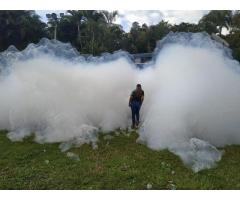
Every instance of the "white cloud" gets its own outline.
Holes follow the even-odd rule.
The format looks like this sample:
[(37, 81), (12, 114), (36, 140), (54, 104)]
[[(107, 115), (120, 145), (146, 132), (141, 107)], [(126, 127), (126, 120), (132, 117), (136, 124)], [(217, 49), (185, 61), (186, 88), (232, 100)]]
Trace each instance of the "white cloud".
[(166, 10), (162, 11), (158, 10), (140, 10), (132, 11), (129, 10), (125, 11), (121, 10), (120, 9), (118, 18), (116, 19), (116, 23), (121, 24), (123, 27), (125, 31), (129, 31), (133, 22), (137, 21), (140, 24), (146, 23), (148, 25), (153, 25), (158, 23), (162, 20), (168, 21), (169, 23), (174, 24), (178, 24), (182, 22), (197, 23), (203, 15), (208, 13), (210, 11), (204, 10)]
[[(207, 14), (210, 11), (204, 10), (118, 10), (119, 15), (116, 19), (115, 23), (120, 24), (122, 25), (124, 30), (128, 32), (130, 29), (133, 22), (137, 21), (141, 25), (145, 23), (148, 25), (154, 25), (158, 23), (162, 20), (168, 21), (169, 23), (174, 24), (178, 24), (182, 22), (197, 23), (203, 15)], [(46, 13), (50, 13), (55, 12), (55, 13), (66, 12), (66, 10), (56, 10), (58, 11), (50, 10), (40, 10), (36, 11), (41, 17), (41, 19), (45, 22), (47, 22)]]
[(59, 15), (60, 13), (64, 13), (67, 11), (65, 10), (36, 10), (36, 15), (37, 13), (40, 17), (42, 21), (47, 22), (47, 19), (46, 14), (51, 13), (55, 13)]
[(121, 24), (123, 27), (125, 31), (129, 31), (133, 22), (137, 21), (141, 25), (145, 23), (148, 25), (152, 25), (156, 24), (162, 20), (164, 16), (162, 12), (163, 11), (153, 10), (142, 10), (132, 11), (128, 10), (128, 11), (119, 10), (119, 15), (117, 18), (115, 23)]
[(164, 15), (164, 20), (169, 21), (169, 23), (174, 24), (178, 24), (182, 22), (197, 23), (201, 18), (201, 17), (209, 12), (208, 10), (165, 10), (167, 11), (162, 11)]

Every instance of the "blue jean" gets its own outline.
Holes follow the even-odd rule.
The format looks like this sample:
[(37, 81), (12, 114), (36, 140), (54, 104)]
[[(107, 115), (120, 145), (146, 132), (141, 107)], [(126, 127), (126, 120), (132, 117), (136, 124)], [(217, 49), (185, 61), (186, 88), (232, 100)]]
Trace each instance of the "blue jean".
[(136, 126), (135, 125), (136, 121), (138, 125), (139, 121), (139, 113), (141, 106), (141, 102), (137, 101), (132, 101), (131, 104), (132, 118), (132, 125)]

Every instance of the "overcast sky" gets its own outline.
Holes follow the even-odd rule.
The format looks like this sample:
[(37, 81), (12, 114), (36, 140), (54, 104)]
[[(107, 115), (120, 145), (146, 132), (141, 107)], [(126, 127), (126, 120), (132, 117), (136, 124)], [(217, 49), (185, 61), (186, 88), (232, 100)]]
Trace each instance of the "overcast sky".
[[(141, 24), (145, 23), (148, 25), (152, 25), (156, 24), (162, 20), (168, 21), (169, 23), (174, 24), (178, 24), (182, 22), (197, 23), (202, 16), (208, 13), (208, 11), (204, 10), (186, 10), (188, 11), (180, 10), (120, 10), (118, 11), (119, 15), (116, 20), (115, 23), (120, 24), (122, 25), (124, 30), (128, 32), (131, 28), (131, 24), (136, 21), (140, 23)], [(58, 11), (49, 10), (49, 11), (46, 10), (42, 11), (38, 10), (40, 11), (36, 11), (41, 17), (42, 20), (46, 22), (47, 21), (46, 14), (47, 13), (55, 12), (56, 13), (65, 12), (64, 10)]]

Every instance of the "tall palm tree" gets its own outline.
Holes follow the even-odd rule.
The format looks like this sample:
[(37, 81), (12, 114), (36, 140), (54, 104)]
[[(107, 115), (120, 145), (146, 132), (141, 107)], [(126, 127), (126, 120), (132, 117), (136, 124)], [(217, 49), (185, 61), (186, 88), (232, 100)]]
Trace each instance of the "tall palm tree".
[(52, 35), (54, 35), (53, 37), (56, 41), (57, 37), (57, 31), (58, 27), (61, 17), (65, 16), (64, 15), (63, 13), (60, 13), (60, 18), (58, 17), (56, 13), (52, 13), (50, 14), (46, 14), (46, 16), (48, 19), (48, 23), (49, 27), (54, 29), (54, 34)]
[(103, 13), (102, 14), (107, 24), (112, 25), (114, 20), (115, 20), (118, 14), (118, 12), (116, 11), (109, 12), (105, 10), (99, 12)]
[(76, 24), (77, 28), (77, 41), (80, 45), (81, 50), (82, 48), (82, 42), (81, 35), (81, 31), (80, 27), (83, 22), (85, 18), (84, 17), (84, 11), (82, 10), (69, 10), (67, 11), (71, 16), (72, 21)]
[(95, 53), (94, 50), (96, 49), (94, 48), (96, 45), (96, 35), (99, 31), (100, 27), (106, 25), (106, 21), (104, 16), (101, 11), (93, 10), (84, 10), (83, 12), (84, 16), (86, 19), (87, 30), (89, 33), (90, 38), (91, 38), (89, 42), (90, 46), (90, 51), (93, 55)]

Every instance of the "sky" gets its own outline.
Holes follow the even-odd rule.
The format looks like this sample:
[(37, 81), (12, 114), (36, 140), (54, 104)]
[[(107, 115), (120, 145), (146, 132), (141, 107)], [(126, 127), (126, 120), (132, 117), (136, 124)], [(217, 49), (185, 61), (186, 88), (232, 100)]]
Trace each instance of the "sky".
[[(120, 24), (122, 25), (123, 29), (127, 32), (129, 31), (133, 22), (137, 21), (141, 26), (144, 22), (148, 25), (154, 25), (158, 23), (162, 20), (167, 21), (172, 24), (178, 24), (182, 22), (197, 23), (201, 18), (201, 17), (209, 12), (208, 10), (118, 10), (119, 15), (116, 19), (115, 23)], [(63, 10), (56, 10), (58, 11), (50, 10), (40, 10), (36, 11), (38, 15), (40, 15), (42, 20), (46, 22), (47, 21), (46, 14), (47, 13), (53, 13), (51, 12), (60, 13), (64, 13), (67, 11)]]

